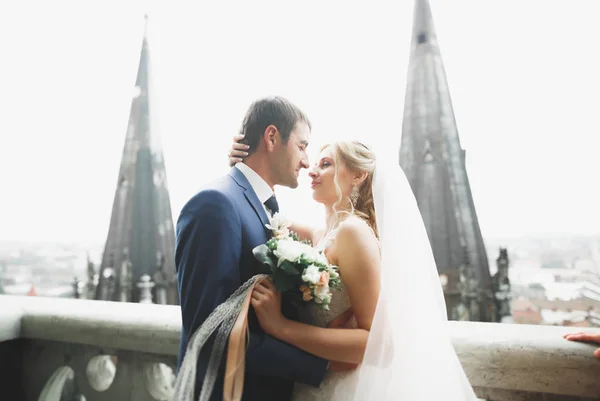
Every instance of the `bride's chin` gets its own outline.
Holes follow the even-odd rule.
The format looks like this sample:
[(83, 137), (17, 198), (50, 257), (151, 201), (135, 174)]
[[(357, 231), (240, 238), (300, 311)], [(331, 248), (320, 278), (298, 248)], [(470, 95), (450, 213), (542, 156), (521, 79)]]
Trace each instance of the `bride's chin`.
[(324, 203), (322, 199), (320, 199), (316, 192), (313, 190), (312, 196), (313, 200), (314, 200), (318, 203), (324, 204), (322, 203)]

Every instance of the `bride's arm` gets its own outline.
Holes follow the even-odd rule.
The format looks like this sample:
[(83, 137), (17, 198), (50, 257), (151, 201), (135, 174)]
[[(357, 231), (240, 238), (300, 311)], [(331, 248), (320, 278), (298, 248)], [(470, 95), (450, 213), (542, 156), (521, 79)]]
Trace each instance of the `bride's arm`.
[(336, 246), (337, 263), (340, 268), (343, 281), (347, 290), (358, 325), (357, 329), (322, 328), (287, 319), (281, 315), (279, 294), (273, 291), (273, 285), (269, 283), (264, 287), (259, 286), (253, 295), (252, 301), (261, 325), (266, 332), (282, 341), (293, 345), (312, 354), (329, 360), (356, 364), (362, 361), (379, 294), (380, 284), (380, 259), (378, 245), (369, 228), (364, 222), (356, 219), (349, 219), (341, 225), (336, 238)]
[(295, 232), (301, 240), (310, 240), (312, 244), (316, 244), (318, 242), (318, 238), (321, 234), (321, 230), (316, 229), (312, 227), (295, 222), (292, 222), (291, 227), (290, 225), (290, 230)]

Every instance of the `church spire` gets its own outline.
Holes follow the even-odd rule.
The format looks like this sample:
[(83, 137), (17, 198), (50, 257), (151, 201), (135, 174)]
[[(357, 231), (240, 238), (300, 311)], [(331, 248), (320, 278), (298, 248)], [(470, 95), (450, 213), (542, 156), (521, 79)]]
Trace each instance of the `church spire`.
[[(446, 77), (430, 7), (428, 0), (415, 0), (414, 15), (400, 154), (400, 164), (407, 176), (417, 200), (431, 243), (439, 273), (445, 276), (442, 281), (446, 283), (446, 301), (450, 318), (454, 314), (465, 315), (461, 310), (467, 310), (470, 320), (490, 320), (488, 305), (491, 301), (491, 281), (487, 256), (474, 205), (465, 165), (465, 152), (461, 146)], [(477, 294), (476, 299), (472, 299), (474, 284)]]
[(177, 300), (173, 278), (175, 273), (174, 260), (174, 231), (162, 149), (153, 121), (151, 77), (146, 15), (146, 23), (127, 129), (108, 233), (99, 273), (99, 284), (96, 291), (96, 299), (139, 301), (139, 292), (136, 285), (144, 275), (154, 276), (157, 268), (156, 254), (160, 253), (165, 256), (162, 268), (170, 278), (171, 286), (168, 297), (168, 303), (175, 304)]
[(148, 14), (145, 14), (144, 17), (144, 41), (147, 41), (148, 35)]
[(413, 20), (413, 26), (411, 42), (413, 51), (418, 47), (429, 44), (433, 49), (429, 50), (437, 50), (439, 52), (436, 33), (428, 0), (417, 0), (415, 4)]

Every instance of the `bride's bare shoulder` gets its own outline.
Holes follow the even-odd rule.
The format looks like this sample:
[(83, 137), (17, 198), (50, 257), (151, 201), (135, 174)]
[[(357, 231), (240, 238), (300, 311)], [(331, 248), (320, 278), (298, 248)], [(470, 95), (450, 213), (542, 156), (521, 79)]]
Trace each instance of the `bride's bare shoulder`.
[(369, 250), (373, 249), (378, 251), (378, 241), (371, 227), (365, 220), (355, 216), (348, 216), (339, 226), (336, 238), (336, 241), (339, 248), (344, 248), (365, 247)]
[(357, 217), (349, 217), (340, 225), (335, 240), (334, 255), (332, 255), (332, 263), (336, 264), (340, 269), (341, 275), (348, 289), (364, 284), (364, 281), (370, 279), (378, 280), (378, 272), (380, 268), (380, 253), (378, 241), (373, 231), (367, 222)]

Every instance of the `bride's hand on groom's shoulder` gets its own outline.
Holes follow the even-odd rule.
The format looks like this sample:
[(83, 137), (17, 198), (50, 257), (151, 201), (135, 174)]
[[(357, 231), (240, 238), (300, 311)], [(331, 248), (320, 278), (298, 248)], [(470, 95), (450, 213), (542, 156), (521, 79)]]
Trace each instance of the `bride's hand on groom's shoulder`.
[(278, 336), (278, 332), (284, 325), (287, 319), (283, 315), (281, 309), (281, 295), (276, 289), (272, 281), (265, 279), (253, 289), (251, 304), (255, 311), (261, 327), (266, 333), (277, 338)]
[(233, 141), (230, 149), (228, 153), (229, 164), (231, 168), (233, 166), (237, 163), (242, 161), (244, 157), (248, 156), (248, 152), (249, 146), (240, 142), (244, 137), (244, 135), (238, 134), (233, 137)]

